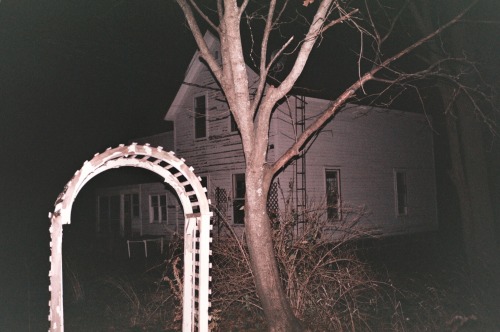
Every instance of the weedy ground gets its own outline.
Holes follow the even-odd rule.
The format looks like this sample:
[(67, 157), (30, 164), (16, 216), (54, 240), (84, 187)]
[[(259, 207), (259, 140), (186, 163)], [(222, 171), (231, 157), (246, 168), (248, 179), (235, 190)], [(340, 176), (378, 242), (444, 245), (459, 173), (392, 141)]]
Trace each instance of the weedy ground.
[[(366, 241), (349, 247), (349, 256), (368, 268), (377, 296), (360, 291), (356, 310), (363, 312), (357, 319), (347, 307), (337, 306), (334, 310), (344, 310), (331, 317), (338, 317), (337, 330), (342, 331), (499, 331), (498, 318), (498, 306), (483, 303), (468, 279), (463, 258), (455, 247), (446, 246), (435, 234)], [(174, 248), (163, 254), (151, 246), (148, 259), (139, 247), (132, 249), (132, 257), (128, 258), (125, 243), (118, 241), (111, 246), (97, 243), (93, 246), (66, 245), (64, 270), (65, 330), (73, 331), (179, 331), (181, 319), (178, 298), (165, 277), (172, 273), (166, 265), (175, 255)], [(231, 302), (223, 302), (224, 296), (214, 294), (213, 316), (214, 320), (212, 327), (218, 331), (263, 331), (267, 325), (250, 290), (245, 297), (231, 298)], [(330, 304), (319, 303), (315, 306), (308, 302), (301, 307), (300, 315), (312, 331), (328, 331), (326, 322), (314, 321), (310, 317), (329, 317), (318, 315), (318, 311), (325, 311)], [(38, 326), (47, 326), (42, 322), (34, 322), (31, 330), (36, 331)], [(339, 280), (332, 280), (331, 287), (345, 287), (333, 285)], [(232, 276), (226, 275), (228, 281)]]

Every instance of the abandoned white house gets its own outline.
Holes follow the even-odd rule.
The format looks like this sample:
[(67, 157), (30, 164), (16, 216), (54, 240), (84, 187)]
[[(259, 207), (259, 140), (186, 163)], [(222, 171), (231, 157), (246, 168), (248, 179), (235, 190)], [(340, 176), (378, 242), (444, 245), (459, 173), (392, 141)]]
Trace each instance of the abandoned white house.
[[(306, 152), (278, 175), (270, 194), (270, 209), (278, 209), (283, 203), (278, 196), (276, 187), (278, 183), (285, 192), (292, 190), (294, 207), (298, 213), (310, 202), (324, 202), (325, 216), (335, 223), (342, 218), (342, 206), (364, 206), (365, 214), (357, 225), (366, 232), (386, 235), (433, 230), (437, 229), (437, 215), (433, 141), (433, 134), (427, 118), (421, 114), (349, 104), (312, 139)], [(239, 134), (219, 87), (208, 69), (195, 53), (185, 75), (185, 79), (164, 118), (174, 123), (174, 131), (137, 140), (138, 143), (163, 146), (188, 162), (202, 179), (212, 203), (236, 227), (243, 224), (244, 184), (245, 163)], [(138, 235), (167, 235), (172, 232), (182, 233), (183, 212), (174, 195), (159, 182), (139, 185), (105, 188), (98, 191), (98, 229), (102, 232), (114, 232), (123, 236)], [(273, 113), (271, 122), (268, 159), (271, 163), (289, 147), (296, 137), (331, 101), (292, 95), (282, 102)], [(219, 41), (207, 32), (205, 38), (214, 55), (218, 55)], [(248, 68), (251, 77), (255, 74)]]

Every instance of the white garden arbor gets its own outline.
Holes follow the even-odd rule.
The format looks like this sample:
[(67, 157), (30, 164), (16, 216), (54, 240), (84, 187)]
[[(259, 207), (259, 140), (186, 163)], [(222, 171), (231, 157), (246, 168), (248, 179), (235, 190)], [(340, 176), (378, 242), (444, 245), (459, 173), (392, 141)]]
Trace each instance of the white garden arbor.
[(71, 212), (73, 203), (80, 190), (90, 179), (107, 170), (122, 167), (138, 167), (149, 170), (163, 177), (165, 181), (176, 191), (183, 208), (185, 217), (184, 232), (184, 266), (183, 289), (183, 331), (208, 331), (209, 314), (209, 283), (211, 228), (210, 219), (212, 215), (209, 208), (209, 201), (206, 195), (206, 189), (201, 184), (200, 179), (194, 173), (192, 167), (187, 166), (182, 158), (177, 158), (173, 152), (163, 151), (162, 147), (152, 147), (148, 145), (139, 145), (135, 143), (127, 146), (121, 145), (115, 148), (109, 148), (103, 153), (95, 155), (93, 159), (84, 163), (81, 169), (77, 171), (56, 200), (54, 212), (49, 214), (51, 221), (50, 231), (51, 237), (51, 266), (49, 274), (50, 280), (49, 290), (51, 295), (49, 304), (50, 310), (49, 316), (50, 326), (50, 331), (64, 331), (62, 256), (62, 225), (71, 223)]

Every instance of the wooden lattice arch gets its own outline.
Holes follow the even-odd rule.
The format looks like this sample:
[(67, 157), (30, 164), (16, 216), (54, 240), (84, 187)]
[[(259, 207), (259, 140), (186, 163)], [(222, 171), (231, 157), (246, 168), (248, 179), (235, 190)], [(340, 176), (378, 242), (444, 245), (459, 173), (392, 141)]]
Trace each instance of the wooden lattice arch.
[(62, 225), (71, 223), (71, 212), (73, 203), (80, 190), (90, 179), (107, 170), (122, 167), (138, 167), (149, 170), (163, 177), (165, 181), (175, 190), (183, 207), (185, 216), (184, 237), (183, 331), (208, 331), (208, 323), (210, 318), (208, 314), (209, 302), (209, 260), (211, 239), (210, 234), (211, 229), (210, 220), (212, 214), (209, 208), (210, 203), (206, 195), (206, 189), (201, 184), (201, 179), (194, 174), (192, 167), (187, 166), (182, 158), (177, 158), (173, 152), (163, 151), (162, 147), (152, 147), (148, 145), (134, 144), (128, 146), (122, 145), (116, 148), (109, 148), (104, 153), (94, 155), (93, 159), (84, 163), (81, 169), (77, 171), (56, 200), (54, 212), (49, 214), (51, 221), (50, 231), (51, 237), (51, 255), (50, 259), (51, 267), (49, 274), (51, 299), (49, 303), (50, 311), (49, 315), (50, 331), (64, 331), (63, 296), (62, 265)]

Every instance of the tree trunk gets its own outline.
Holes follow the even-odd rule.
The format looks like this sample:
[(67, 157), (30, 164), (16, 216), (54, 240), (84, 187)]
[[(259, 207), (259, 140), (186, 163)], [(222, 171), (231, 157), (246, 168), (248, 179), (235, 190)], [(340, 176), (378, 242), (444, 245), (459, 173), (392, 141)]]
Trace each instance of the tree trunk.
[(278, 270), (274, 250), (271, 225), (267, 212), (267, 197), (270, 186), (270, 179), (266, 180), (265, 175), (265, 169), (260, 165), (254, 165), (252, 166), (247, 166), (246, 177), (245, 223), (246, 237), (249, 249), (253, 274), (257, 292), (261, 301), (266, 318), (269, 325), (269, 331), (283, 332), (298, 331), (302, 331), (301, 325), (294, 315), (287, 297), (283, 289), (283, 285)]
[[(474, 286), (480, 289), (495, 284), (495, 278), (498, 274), (498, 263), (493, 211), (481, 124), (476, 117), (475, 105), (462, 93), (457, 94), (456, 87), (452, 87), (443, 82), (436, 83), (443, 102), (444, 109), (451, 109), (453, 114), (447, 114), (445, 122), (448, 139), (451, 165), (451, 180), (456, 190), (461, 221), (463, 242), (471, 279)], [(467, 26), (463, 23), (449, 29), (448, 42), (443, 45), (436, 42), (430, 43), (431, 51), (428, 55), (431, 63), (438, 63), (443, 57), (462, 58), (464, 53), (469, 55), (477, 53), (475, 40), (468, 38)], [(423, 1), (420, 14), (416, 6), (411, 7), (415, 15), (416, 23), (425, 35), (434, 29), (431, 21), (433, 4), (429, 1)], [(448, 67), (450, 73), (455, 74), (460, 73), (458, 84), (475, 86), (476, 76), (468, 74), (464, 68)], [(451, 5), (447, 10), (451, 11), (456, 7), (465, 7), (468, 3), (460, 1)], [(440, 55), (444, 46), (447, 55)]]
[[(484, 148), (481, 125), (475, 118), (473, 108), (465, 98), (459, 98), (454, 104), (455, 117), (447, 116), (446, 123), (452, 168), (451, 173), (452, 181), (456, 188), (462, 224), (462, 230), (465, 252), (471, 278), (474, 288), (481, 290), (485, 296), (491, 293), (491, 285), (495, 284), (498, 267), (497, 246), (495, 236), (494, 220)], [(453, 91), (445, 88), (441, 88), (443, 100), (447, 103), (451, 101)]]
[[(444, 105), (451, 105), (454, 114), (447, 117), (446, 124), (449, 143), (452, 168), (451, 177), (457, 191), (462, 224), (462, 230), (465, 252), (470, 274), (471, 280), (475, 289), (482, 291), (483, 298), (488, 302), (493, 299), (492, 285), (496, 285), (499, 267), (498, 250), (495, 235), (495, 224), (489, 184), (489, 178), (483, 138), (483, 128), (475, 113), (477, 111), (468, 97), (462, 94), (456, 96), (454, 90), (450, 87), (441, 84), (440, 89)], [(464, 25), (455, 27), (450, 31), (451, 37), (450, 49), (452, 54), (458, 57), (466, 50), (474, 54), (473, 41), (467, 39)], [(474, 77), (464, 76), (462, 84), (475, 87)]]

